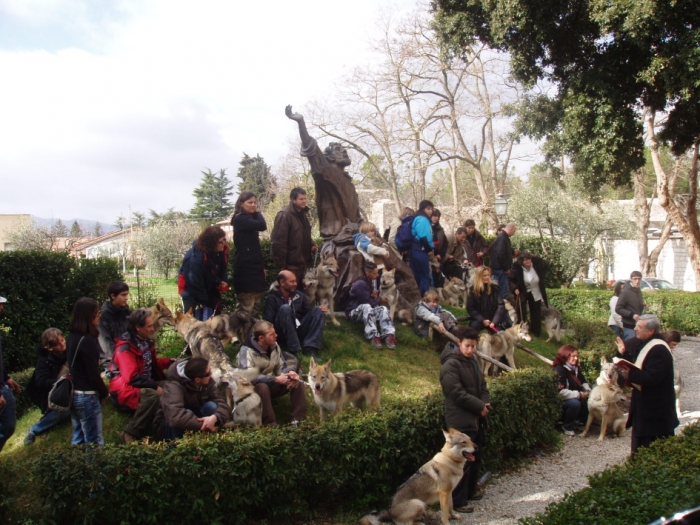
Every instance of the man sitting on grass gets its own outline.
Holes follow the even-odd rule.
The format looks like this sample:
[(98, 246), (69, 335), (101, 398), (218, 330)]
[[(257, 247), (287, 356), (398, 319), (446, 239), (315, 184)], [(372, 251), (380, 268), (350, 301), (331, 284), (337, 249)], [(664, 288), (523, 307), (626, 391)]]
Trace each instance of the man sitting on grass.
[(380, 303), (386, 303), (387, 299), (379, 295), (379, 291), (374, 286), (378, 277), (378, 270), (377, 265), (369, 261), (364, 262), (364, 275), (360, 276), (350, 287), (348, 301), (345, 309), (346, 317), (353, 322), (362, 322), (364, 326), (364, 334), (374, 348), (382, 349), (382, 340), (389, 349), (396, 349), (395, 328), (390, 316), (388, 308)]

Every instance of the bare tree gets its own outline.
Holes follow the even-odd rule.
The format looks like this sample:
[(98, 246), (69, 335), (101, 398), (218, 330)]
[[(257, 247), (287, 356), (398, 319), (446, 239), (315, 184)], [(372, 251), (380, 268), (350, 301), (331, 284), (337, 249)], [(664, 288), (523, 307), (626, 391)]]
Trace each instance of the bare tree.
[(21, 250), (69, 251), (72, 247), (81, 238), (73, 236), (63, 222), (59, 219), (50, 226), (39, 225), (33, 219), (21, 218), (14, 223), (12, 232), (9, 236), (10, 241), (14, 249)]
[(143, 231), (138, 244), (143, 250), (147, 263), (151, 268), (158, 269), (164, 272), (166, 278), (168, 278), (170, 271), (180, 264), (184, 255), (200, 232), (200, 227), (196, 222), (181, 220), (168, 221), (162, 220), (156, 220), (148, 225)]

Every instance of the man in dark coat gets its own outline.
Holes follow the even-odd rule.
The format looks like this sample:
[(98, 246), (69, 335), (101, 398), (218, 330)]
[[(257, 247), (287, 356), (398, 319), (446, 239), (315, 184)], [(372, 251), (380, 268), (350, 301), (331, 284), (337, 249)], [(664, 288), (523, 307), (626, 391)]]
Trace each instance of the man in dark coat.
[(514, 252), (509, 238), (516, 233), (517, 229), (516, 223), (509, 223), (498, 236), (491, 248), (490, 266), (493, 271), (493, 276), (498, 282), (502, 297), (506, 299), (509, 291), (508, 282), (508, 276), (510, 273), (513, 262)]
[(475, 221), (472, 219), (466, 219), (464, 225), (467, 232), (465, 243), (465, 248), (468, 261), (472, 263), (476, 267), (483, 265), (483, 256), (488, 252), (489, 244), (475, 226)]
[[(632, 458), (640, 447), (648, 446), (657, 439), (672, 436), (679, 423), (675, 406), (674, 377), (674, 367), (672, 354), (660, 331), (659, 319), (653, 315), (648, 314), (639, 316), (635, 328), (636, 337), (639, 341), (634, 360), (635, 368), (627, 369), (617, 366), (618, 373), (633, 386), (631, 404), (626, 428), (632, 427)], [(631, 351), (623, 353), (624, 359), (632, 358)]]
[(445, 400), (445, 418), (447, 428), (453, 428), (468, 435), (477, 446), (475, 453), (476, 459), (474, 463), (466, 463), (465, 474), (453, 492), (454, 509), (458, 512), (471, 512), (470, 508), (466, 507), (467, 499), (480, 499), (482, 495), (477, 492), (477, 476), (484, 451), (486, 423), (486, 418), (490, 410), (490, 394), (479, 363), (474, 355), (479, 336), (477, 332), (471, 328), (459, 325), (453, 332), (459, 341), (459, 345), (451, 342), (446, 345), (441, 355), (440, 381)]
[(215, 432), (231, 419), (231, 412), (230, 408), (220, 393), (215, 383), (211, 378), (211, 369), (207, 360), (201, 357), (194, 357), (188, 360), (180, 360), (172, 364), (168, 370), (168, 380), (163, 387), (160, 397), (160, 407), (154, 419), (154, 427), (158, 436), (169, 440), (182, 437), (185, 431)]
[(640, 286), (642, 275), (640, 271), (633, 271), (630, 276), (630, 284), (622, 287), (615, 309), (616, 313), (622, 317), (623, 327), (623, 340), (627, 340), (635, 336), (635, 330), (636, 322), (643, 313), (645, 306)]
[(312, 266), (312, 255), (319, 247), (312, 241), (311, 232), (311, 224), (308, 217), (309, 209), (306, 204), (307, 200), (306, 191), (301, 188), (293, 188), (290, 193), (290, 204), (277, 213), (271, 235), (271, 253), (273, 261), (278, 268), (290, 271), (295, 274), (297, 283), (301, 285), (306, 269)]
[(263, 314), (263, 319), (273, 324), (278, 335), (280, 343), (286, 346), (286, 350), (296, 355), (301, 350), (303, 354), (318, 358), (325, 325), (325, 317), (328, 311), (327, 304), (311, 308), (303, 292), (297, 289), (297, 282), (295, 274), (288, 270), (283, 270), (277, 275), (278, 288), (271, 290), (266, 299)]
[(48, 396), (52, 388), (60, 376), (68, 371), (66, 364), (66, 342), (62, 332), (56, 328), (48, 328), (42, 333), (41, 342), (36, 348), (37, 364), (28, 384), (27, 390), (31, 400), (41, 411), (43, 415), (39, 421), (30, 428), (24, 440), (24, 445), (31, 445), (35, 440), (37, 435), (45, 433), (58, 424), (70, 420), (70, 411), (62, 412), (57, 412), (48, 408)]
[(99, 331), (99, 342), (101, 350), (100, 361), (104, 371), (108, 374), (109, 369), (117, 338), (121, 337), (127, 329), (128, 317), (131, 312), (128, 306), (129, 287), (124, 281), (112, 281), (108, 287), (108, 294), (109, 300), (105, 301), (102, 306), (100, 319), (98, 327)]

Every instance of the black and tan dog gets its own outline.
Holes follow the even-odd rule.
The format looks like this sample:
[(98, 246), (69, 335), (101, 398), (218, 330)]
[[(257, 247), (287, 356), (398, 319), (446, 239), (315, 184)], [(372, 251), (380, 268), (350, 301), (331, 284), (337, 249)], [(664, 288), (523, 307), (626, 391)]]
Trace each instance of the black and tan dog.
[(465, 463), (475, 460), (474, 454), (476, 447), (469, 436), (450, 428), (448, 432), (443, 430), (445, 445), (430, 461), (425, 464), (397, 490), (388, 509), (375, 514), (366, 515), (360, 520), (360, 525), (376, 525), (382, 521), (392, 520), (396, 525), (412, 525), (420, 522), (420, 518), (425, 514), (427, 507), (439, 501), (442, 525), (449, 525), (449, 520), (458, 517), (453, 510), (452, 492), (463, 476)]
[(317, 365), (313, 357), (310, 361), (308, 380), (313, 392), (314, 400), (319, 407), (321, 420), (326, 420), (328, 413), (337, 414), (349, 404), (356, 408), (363, 406), (379, 409), (381, 394), (379, 380), (375, 374), (366, 370), (354, 370), (343, 373), (331, 373), (331, 359), (324, 365)]

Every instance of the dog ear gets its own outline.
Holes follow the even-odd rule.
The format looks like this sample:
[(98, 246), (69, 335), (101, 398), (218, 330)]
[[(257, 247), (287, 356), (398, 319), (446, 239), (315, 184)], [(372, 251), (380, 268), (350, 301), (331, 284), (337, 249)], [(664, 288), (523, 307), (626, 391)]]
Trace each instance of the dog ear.
[(316, 365), (313, 355), (310, 359), (310, 365), (309, 363), (310, 368), (314, 368)]
[(329, 358), (327, 362), (326, 361), (326, 366), (330, 371), (330, 367), (332, 359)]

